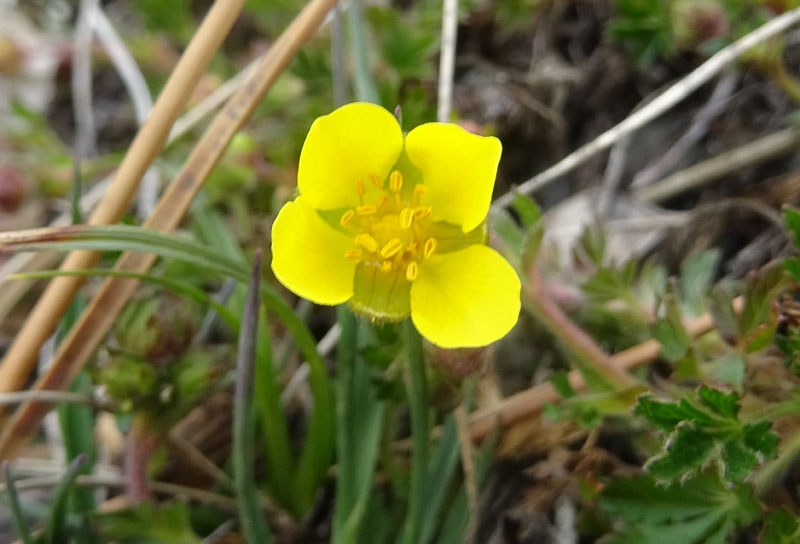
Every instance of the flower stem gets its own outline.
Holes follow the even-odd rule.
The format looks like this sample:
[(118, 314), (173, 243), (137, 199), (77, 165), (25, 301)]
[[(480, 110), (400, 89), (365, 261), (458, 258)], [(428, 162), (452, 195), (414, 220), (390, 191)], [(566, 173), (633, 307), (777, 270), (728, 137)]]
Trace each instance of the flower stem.
[(128, 438), (129, 443), (125, 463), (125, 473), (127, 484), (127, 493), (130, 499), (136, 503), (146, 501), (149, 497), (148, 474), (148, 464), (150, 459), (162, 440), (161, 434), (150, 428), (143, 414), (138, 414), (134, 417)]
[(563, 312), (551, 298), (542, 284), (540, 273), (536, 266), (532, 266), (528, 272), (528, 280), (523, 287), (523, 302), (541, 322), (567, 349), (578, 369), (584, 376), (588, 384), (608, 390), (617, 390), (635, 385), (635, 381), (630, 375), (613, 364), (609, 355), (602, 350), (587, 333), (575, 325)]
[(423, 493), (428, 461), (429, 430), (427, 386), (422, 343), (422, 339), (410, 319), (403, 323), (405, 344), (408, 366), (408, 394), (411, 422), (411, 429), (413, 442), (411, 472), (409, 490), (408, 508), (404, 531), (404, 543), (409, 544), (414, 544), (418, 543), (425, 500)]

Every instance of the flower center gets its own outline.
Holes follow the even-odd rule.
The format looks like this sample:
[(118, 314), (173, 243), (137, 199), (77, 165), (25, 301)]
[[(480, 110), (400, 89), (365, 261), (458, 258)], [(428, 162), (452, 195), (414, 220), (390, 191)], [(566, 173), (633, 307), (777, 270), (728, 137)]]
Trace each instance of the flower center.
[(355, 235), (354, 247), (345, 253), (345, 257), (388, 273), (393, 270), (403, 270), (407, 281), (413, 281), (417, 275), (419, 261), (436, 252), (437, 240), (427, 234), (431, 223), (431, 207), (421, 205), (420, 199), (429, 192), (424, 185), (403, 188), (403, 176), (399, 170), (395, 170), (389, 175), (388, 184), (374, 176), (369, 181), (379, 192), (369, 191), (374, 200), (365, 202), (367, 188), (364, 181), (358, 181), (356, 187), (361, 204), (344, 212), (339, 223)]

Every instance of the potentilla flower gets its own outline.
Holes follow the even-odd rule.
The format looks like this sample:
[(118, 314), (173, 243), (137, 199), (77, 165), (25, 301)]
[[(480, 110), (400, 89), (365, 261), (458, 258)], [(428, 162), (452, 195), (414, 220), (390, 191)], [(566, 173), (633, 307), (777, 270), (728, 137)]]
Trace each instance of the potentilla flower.
[(399, 321), (409, 316), (420, 333), (434, 344), (447, 348), (484, 346), (504, 336), (517, 321), (520, 307), (520, 282), (514, 270), (502, 256), (486, 245), (486, 218), (502, 148), (497, 138), (474, 135), (454, 124), (428, 123), (415, 128), (404, 137), (396, 118), (384, 108), (368, 103), (352, 103), (314, 121), (302, 149), (298, 172), (298, 197), (281, 208), (272, 228), (272, 269), (279, 280), (293, 292), (316, 303), (330, 305), (347, 302), (356, 311), (376, 320)]

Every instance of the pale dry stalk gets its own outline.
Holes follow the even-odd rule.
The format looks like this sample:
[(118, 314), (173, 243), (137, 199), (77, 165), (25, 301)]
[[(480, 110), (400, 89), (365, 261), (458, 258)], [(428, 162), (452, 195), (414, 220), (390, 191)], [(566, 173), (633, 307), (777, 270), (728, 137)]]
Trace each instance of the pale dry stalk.
[[(216, 117), (194, 149), (183, 168), (167, 189), (144, 227), (165, 232), (171, 231), (177, 226), (208, 175), (224, 152), (230, 140), (241, 127), (277, 78), (295, 55), (303, 43), (312, 35), (337, 0), (312, 0), (273, 45), (247, 82), (228, 102)], [(137, 286), (139, 281), (115, 277), (106, 279), (100, 290), (62, 343), (54, 359), (51, 369), (34, 384), (35, 389), (59, 390), (68, 386), (94, 351)], [(0, 459), (11, 458), (30, 440), (50, 406), (43, 404), (26, 403), (18, 409), (0, 436)], [(146, 272), (155, 260), (155, 255), (126, 252), (117, 261), (114, 269), (142, 273)]]
[[(110, 186), (88, 221), (92, 225), (114, 224), (121, 219), (131, 203), (143, 175), (163, 147), (170, 129), (183, 108), (191, 93), (235, 21), (246, 0), (216, 0), (168, 80), (149, 117), (135, 137)], [(14, 340), (0, 366), (0, 393), (20, 390), (34, 366), (41, 346), (54, 331), (83, 282), (83, 277), (57, 277), (51, 281)], [(61, 270), (79, 270), (93, 267), (99, 257), (99, 253), (90, 251), (73, 251), (63, 262)]]

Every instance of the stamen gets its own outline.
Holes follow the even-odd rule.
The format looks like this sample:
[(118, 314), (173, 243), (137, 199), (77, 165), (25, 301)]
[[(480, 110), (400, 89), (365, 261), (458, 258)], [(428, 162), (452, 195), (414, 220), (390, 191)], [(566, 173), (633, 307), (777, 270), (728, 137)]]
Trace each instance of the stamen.
[(388, 260), (384, 260), (381, 264), (381, 270), (384, 272), (390, 272), (392, 268), (392, 261)]
[(362, 233), (357, 235), (355, 241), (356, 244), (361, 246), (367, 250), (368, 252), (373, 253), (378, 250), (378, 243), (370, 234), (366, 233)]
[(358, 180), (357, 183), (357, 190), (359, 195), (362, 196), (365, 194), (365, 186), (363, 180)]
[(380, 254), (382, 258), (387, 259), (392, 257), (398, 253), (402, 248), (402, 241), (398, 238), (394, 238), (387, 242), (381, 250)]
[(347, 210), (342, 216), (340, 220), (340, 224), (344, 227), (346, 227), (351, 221), (355, 215), (355, 211), (353, 210)]
[(382, 182), (378, 177), (376, 174), (371, 174), (370, 173), (369, 178), (371, 182), (376, 188), (381, 189), (382, 187)]
[(373, 205), (362, 205), (356, 207), (355, 212), (360, 216), (372, 215), (377, 213), (377, 206)]
[(426, 186), (419, 184), (414, 187), (414, 189), (413, 194), (418, 197), (421, 196), (427, 195), (429, 192), (429, 190)]
[(352, 249), (345, 252), (345, 257), (349, 259), (358, 260), (363, 256), (363, 253), (361, 249), (355, 248), (357, 249)]
[(408, 281), (413, 281), (417, 277), (418, 267), (416, 261), (411, 261), (413, 262), (409, 263), (406, 269), (406, 277)]
[(389, 183), (391, 191), (396, 193), (402, 188), (403, 180), (402, 174), (396, 170), (391, 173)]
[(380, 198), (377, 203), (377, 207), (380, 208), (384, 206), (388, 201), (388, 197), (386, 194), (382, 194)]
[(426, 258), (431, 256), (435, 250), (437, 246), (437, 240), (434, 238), (428, 238), (424, 245), (424, 249), (423, 253)]
[(401, 211), (400, 216), (400, 224), (403, 229), (407, 229), (411, 227), (413, 220), (414, 216), (414, 212), (411, 208), (407, 207)]
[(414, 209), (414, 217), (418, 219), (431, 215), (432, 211), (431, 206), (420, 206)]

